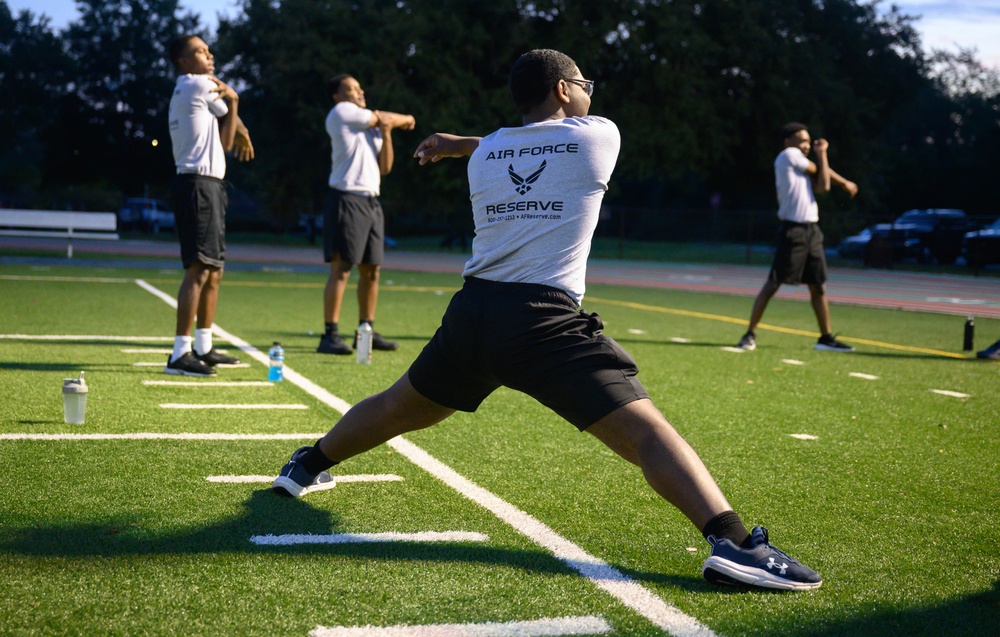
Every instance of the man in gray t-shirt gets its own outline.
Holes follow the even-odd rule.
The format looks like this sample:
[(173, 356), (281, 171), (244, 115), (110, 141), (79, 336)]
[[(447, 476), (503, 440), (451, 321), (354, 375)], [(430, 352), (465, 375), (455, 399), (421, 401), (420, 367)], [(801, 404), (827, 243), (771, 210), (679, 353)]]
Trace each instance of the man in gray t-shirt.
[(766, 529), (747, 530), (696, 453), (654, 405), (637, 377), (638, 367), (629, 353), (604, 333), (600, 316), (580, 310), (587, 256), (603, 197), (621, 145), (618, 129), (611, 121), (588, 114), (594, 82), (584, 79), (573, 60), (554, 50), (533, 50), (521, 56), (511, 70), (510, 91), (523, 116), (523, 126), (499, 130), (483, 138), (436, 134), (422, 141), (415, 154), (423, 165), (447, 157), (470, 157), (468, 171), (476, 233), (463, 287), (452, 299), (436, 333), (404, 375), (388, 389), (357, 404), (314, 446), (297, 449), (273, 483), (274, 492), (294, 498), (335, 483), (327, 469), (402, 434), (437, 424), (458, 410), (471, 412), (499, 386), (525, 392), (641, 469), (647, 483), (698, 527), (713, 547), (702, 574), (714, 583), (794, 590), (817, 588), (821, 576), (769, 545)]

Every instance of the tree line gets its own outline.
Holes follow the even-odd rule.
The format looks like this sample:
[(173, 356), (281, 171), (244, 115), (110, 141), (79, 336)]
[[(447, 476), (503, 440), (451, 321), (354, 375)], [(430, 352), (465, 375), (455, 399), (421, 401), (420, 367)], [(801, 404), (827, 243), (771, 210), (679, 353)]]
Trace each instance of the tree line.
[(188, 32), (202, 35), (216, 54), (218, 75), (241, 92), (241, 114), (253, 137), (258, 159), (246, 165), (229, 164), (237, 208), (241, 201), (281, 228), (320, 208), (329, 169), (329, 142), (322, 123), (331, 105), (324, 80), (339, 71), (353, 74), (366, 90), (369, 107), (415, 114), (417, 130), (395, 134), (397, 166), (384, 181), (383, 198), (415, 227), (468, 209), (463, 161), (421, 168), (408, 158), (421, 138), (437, 130), (475, 135), (520, 123), (505, 86), (509, 68), (520, 53), (532, 48), (556, 48), (575, 58), (584, 76), (597, 82), (591, 111), (616, 121), (624, 139), (607, 203), (644, 208), (707, 208), (711, 193), (721, 193), (722, 209), (774, 208), (772, 161), (781, 147), (776, 130), (787, 121), (807, 122), (814, 137), (829, 138), (832, 166), (862, 186), (856, 201), (835, 197), (825, 204), (878, 220), (913, 207), (957, 207), (982, 216), (999, 213), (990, 189), (1000, 169), (1000, 82), (997, 70), (983, 67), (973, 51), (924, 51), (913, 18), (874, 0), (562, 0), (473, 2), (466, 0), (243, 0), (235, 17), (221, 20), (215, 34), (208, 33), (196, 15), (181, 12), (178, 0), (76, 0), (81, 17), (60, 32), (29, 10), (15, 14), (0, 0), (0, 205), (114, 209), (123, 195), (165, 195), (173, 172), (166, 111), (175, 75), (164, 52), (171, 37)]

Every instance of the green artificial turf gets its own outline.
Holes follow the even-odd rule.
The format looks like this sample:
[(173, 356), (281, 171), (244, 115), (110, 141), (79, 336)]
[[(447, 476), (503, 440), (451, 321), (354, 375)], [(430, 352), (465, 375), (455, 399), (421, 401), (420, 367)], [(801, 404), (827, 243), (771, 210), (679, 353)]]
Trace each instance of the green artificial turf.
[[(699, 576), (708, 546), (694, 527), (650, 490), (637, 470), (521, 393), (500, 389), (474, 415), (457, 414), (443, 424), (406, 436), (432, 456), (622, 572), (719, 635), (994, 635), (1000, 608), (998, 441), (1000, 365), (962, 357), (962, 317), (835, 305), (834, 326), (859, 352), (847, 355), (813, 351), (814, 320), (807, 302), (773, 300), (753, 353), (727, 351), (741, 336), (750, 298), (593, 284), (584, 304), (639, 361), (641, 379), (668, 420), (692, 443), (746, 523), (768, 525), (773, 543), (823, 573), (823, 588), (807, 593), (750, 593), (712, 587)], [(393, 474), (402, 481), (342, 484), (299, 500), (278, 499), (266, 483), (228, 484), (205, 480), (217, 475), (274, 475), (294, 449), (328, 430), (340, 414), (290, 381), (266, 387), (169, 387), (143, 384), (142, 380), (181, 380), (133, 363), (165, 361), (166, 354), (130, 354), (123, 349), (168, 349), (168, 341), (0, 339), (0, 434), (198, 433), (302, 434), (292, 440), (0, 440), (3, 497), (0, 501), (0, 633), (7, 635), (305, 635), (318, 626), (479, 623), (599, 614), (622, 635), (661, 635), (650, 623), (490, 513), (385, 445), (335, 468), (337, 474)], [(401, 344), (396, 352), (376, 352), (371, 367), (317, 353), (324, 276), (233, 271), (226, 274), (216, 324), (263, 351), (280, 339), (290, 368), (350, 404), (386, 387), (402, 374), (434, 332), (459, 276), (384, 271), (376, 329)], [(133, 281), (140, 278), (173, 297), (181, 280), (179, 271), (0, 266), (0, 334), (167, 337), (173, 333), (174, 310)], [(249, 542), (254, 535), (449, 531), (483, 532), (486, 543), (260, 546)], [(83, 369), (90, 389), (85, 425), (63, 424), (60, 385)], [(302, 404), (306, 410), (172, 410), (165, 403)], [(267, 367), (218, 340), (251, 366), (220, 371), (220, 380), (266, 381)], [(980, 340), (1000, 338), (1000, 320), (978, 319)], [(348, 292), (343, 317), (357, 312), (352, 290)], [(968, 395), (962, 398), (933, 393), (934, 388)]]

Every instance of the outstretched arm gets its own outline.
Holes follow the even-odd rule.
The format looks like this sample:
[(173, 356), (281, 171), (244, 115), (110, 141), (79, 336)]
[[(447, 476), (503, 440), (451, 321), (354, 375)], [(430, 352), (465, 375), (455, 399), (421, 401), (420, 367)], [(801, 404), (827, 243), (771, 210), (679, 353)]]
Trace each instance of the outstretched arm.
[(829, 170), (831, 183), (845, 190), (851, 198), (855, 197), (859, 189), (856, 183), (843, 177), (830, 168)]
[(424, 165), (428, 162), (437, 162), (446, 157), (458, 157), (471, 156), (479, 146), (481, 137), (465, 137), (442, 133), (436, 133), (421, 141), (414, 153), (414, 157), (419, 159), (419, 165)]
[(379, 128), (382, 134), (383, 142), (378, 158), (380, 174), (383, 176), (390, 174), (394, 161), (394, 151), (391, 133), (392, 127), (385, 125), (380, 125)]
[(384, 130), (386, 126), (390, 129), (400, 128), (404, 130), (413, 130), (415, 127), (415, 119), (413, 115), (376, 110), (372, 112), (376, 121), (372, 126), (378, 126)]

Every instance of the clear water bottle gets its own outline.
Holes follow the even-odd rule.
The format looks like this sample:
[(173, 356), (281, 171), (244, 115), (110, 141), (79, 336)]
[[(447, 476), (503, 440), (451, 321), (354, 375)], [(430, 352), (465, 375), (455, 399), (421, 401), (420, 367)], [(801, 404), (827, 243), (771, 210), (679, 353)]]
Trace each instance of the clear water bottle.
[(359, 364), (370, 364), (372, 359), (373, 339), (373, 329), (370, 323), (363, 322), (359, 325), (356, 352), (356, 362)]
[(279, 382), (283, 380), (284, 351), (279, 341), (275, 341), (269, 351), (269, 369), (268, 380), (272, 382)]

